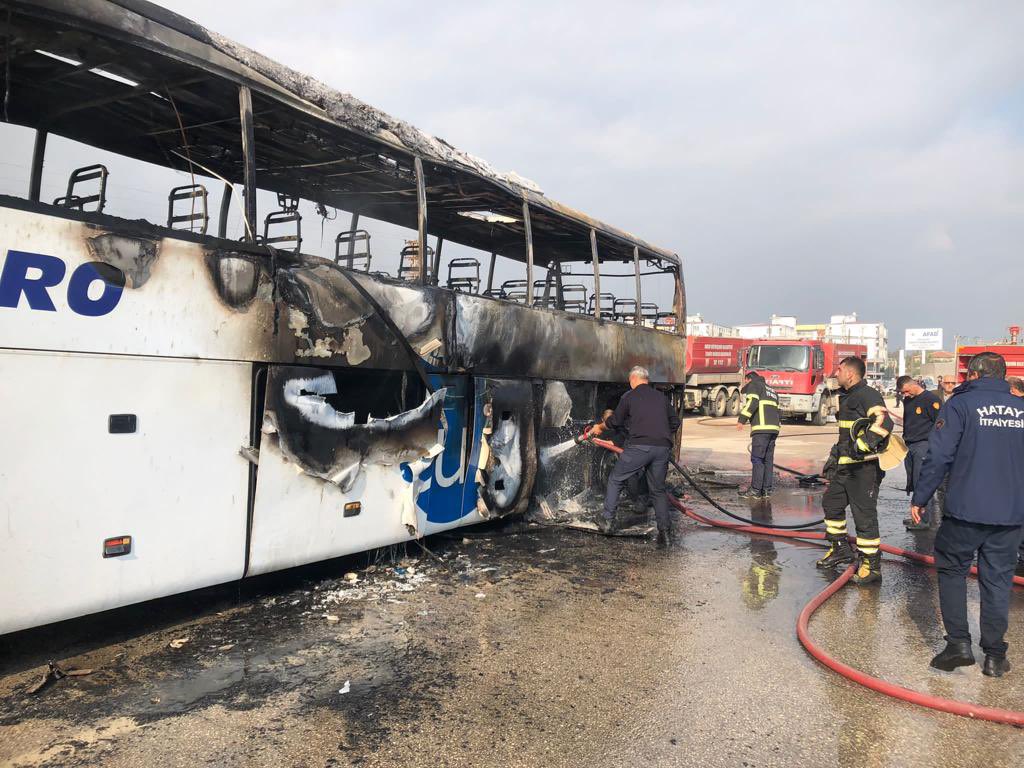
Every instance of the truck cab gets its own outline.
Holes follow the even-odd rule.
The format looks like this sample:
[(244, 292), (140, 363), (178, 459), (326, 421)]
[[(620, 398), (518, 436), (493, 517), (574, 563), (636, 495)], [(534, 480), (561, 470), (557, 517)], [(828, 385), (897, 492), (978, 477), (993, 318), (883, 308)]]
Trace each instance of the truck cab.
[(747, 353), (746, 369), (759, 373), (779, 395), (780, 414), (785, 417), (810, 415), (814, 425), (823, 425), (838, 409), (838, 382), (834, 376), (839, 360), (848, 353), (863, 356), (864, 347), (855, 347), (814, 340), (788, 339), (754, 340)]

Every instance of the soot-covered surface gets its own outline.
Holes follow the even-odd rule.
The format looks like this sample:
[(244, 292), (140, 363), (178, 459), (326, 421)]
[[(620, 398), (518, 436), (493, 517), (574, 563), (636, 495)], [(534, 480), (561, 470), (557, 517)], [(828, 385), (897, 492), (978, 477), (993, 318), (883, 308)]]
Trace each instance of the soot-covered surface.
[[(650, 539), (625, 539), (500, 521), (516, 534), (481, 529), (427, 542), (441, 560), (422, 554), (365, 570), (365, 556), (205, 595), (160, 602), (0, 640), (0, 765), (443, 766), (793, 766), (1018, 765), (1024, 735), (1009, 727), (967, 720), (901, 704), (849, 683), (810, 659), (796, 641), (794, 627), (799, 608), (831, 578), (813, 567), (817, 547), (734, 534), (681, 522), (682, 544), (659, 553)], [(1022, 665), (1001, 681), (984, 678), (977, 667), (948, 674), (932, 673), (926, 663), (941, 641), (933, 573), (888, 559), (880, 589), (845, 588), (813, 619), (812, 634), (841, 660), (911, 688), (1007, 708), (1024, 709), (1023, 596), (1013, 596), (1009, 654)], [(743, 479), (745, 435), (686, 421), (690, 463), (718, 467), (716, 495), (735, 506), (733, 484)], [(901, 473), (891, 473), (882, 488), (882, 528), (884, 540), (929, 552), (931, 534), (906, 534), (899, 523), (905, 511)], [(751, 513), (783, 523), (818, 516), (818, 494), (787, 484), (770, 506), (749, 507)], [(789, 463), (813, 464), (830, 439), (827, 428), (788, 427), (800, 449), (779, 448)], [(35, 696), (26, 693), (48, 658), (93, 671), (92, 675), (59, 681)], [(344, 580), (345, 570), (358, 570), (358, 582)], [(976, 613), (977, 589), (971, 585), (972, 613)]]

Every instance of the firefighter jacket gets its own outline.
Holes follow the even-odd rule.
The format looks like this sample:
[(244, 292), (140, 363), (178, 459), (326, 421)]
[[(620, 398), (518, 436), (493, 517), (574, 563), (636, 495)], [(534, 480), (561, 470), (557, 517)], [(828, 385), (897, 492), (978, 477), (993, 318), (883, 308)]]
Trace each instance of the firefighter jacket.
[(750, 378), (743, 389), (745, 400), (738, 417), (739, 424), (751, 423), (751, 432), (765, 432), (778, 433), (780, 429), (780, 420), (778, 396), (774, 389), (768, 386), (763, 377), (756, 373), (752, 373)]
[[(893, 421), (889, 416), (881, 394), (862, 380), (841, 394), (837, 418), (839, 430), (839, 438), (834, 450), (840, 465), (855, 464), (876, 460), (876, 456), (872, 455), (889, 435), (893, 427)], [(869, 418), (872, 422), (870, 426), (856, 441), (850, 432), (856, 421), (862, 418)]]
[(1024, 524), (1024, 399), (1011, 395), (1006, 381), (983, 376), (959, 386), (941, 409), (929, 439), (929, 450), (912, 498), (912, 505), (925, 506), (948, 473), (948, 487), (943, 514), (968, 522), (992, 525), (1019, 526)]

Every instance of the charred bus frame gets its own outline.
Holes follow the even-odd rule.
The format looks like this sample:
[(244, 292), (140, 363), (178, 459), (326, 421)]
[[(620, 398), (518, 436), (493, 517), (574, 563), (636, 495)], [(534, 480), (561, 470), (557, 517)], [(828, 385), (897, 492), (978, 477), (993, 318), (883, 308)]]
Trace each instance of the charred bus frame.
[[(27, 437), (4, 448), (12, 523), (2, 543), (4, 592), (16, 595), (2, 632), (379, 546), (527, 508), (539, 495), (557, 499), (587, 491), (596, 471), (591, 454), (566, 456), (556, 467), (538, 467), (540, 448), (564, 439), (620, 394), (624, 370), (641, 364), (677, 398), (684, 381), (685, 296), (679, 257), (549, 199), (528, 181), (504, 174), (388, 115), (143, 0), (41, 0), (4, 4), (4, 120), (36, 129), (27, 198), (0, 198), (0, 226), (6, 250), (0, 289), (0, 356), (16, 375), (4, 377), (4, 401), (22, 403), (14, 427)], [(106, 207), (107, 169), (99, 164), (75, 170), (61, 199), (41, 200), (47, 140), (50, 133), (194, 176), (169, 194), (166, 226), (116, 218)], [(332, 259), (302, 251), (301, 199), (351, 213), (349, 229), (338, 234)], [(393, 277), (373, 271), (367, 217), (415, 231)], [(673, 308), (663, 313), (642, 298), (641, 276), (662, 273), (673, 282)], [(478, 259), (450, 260), (448, 281), (441, 282), (442, 247), (446, 240), (490, 254), (485, 289)], [(209, 234), (208, 191), (195, 175), (224, 184), (216, 234)], [(526, 279), (495, 288), (497, 256), (521, 263)], [(619, 300), (601, 289), (613, 276), (635, 279), (635, 297)], [(54, 485), (48, 447), (62, 442), (74, 448)], [(277, 193), (279, 205), (259, 226), (258, 189)], [(592, 271), (593, 292), (565, 282), (576, 263)], [(226, 239), (231, 206), (243, 212), (243, 240)], [(75, 531), (57, 541), (41, 534), (56, 527)], [(631, 266), (627, 272), (601, 273), (608, 262)]]

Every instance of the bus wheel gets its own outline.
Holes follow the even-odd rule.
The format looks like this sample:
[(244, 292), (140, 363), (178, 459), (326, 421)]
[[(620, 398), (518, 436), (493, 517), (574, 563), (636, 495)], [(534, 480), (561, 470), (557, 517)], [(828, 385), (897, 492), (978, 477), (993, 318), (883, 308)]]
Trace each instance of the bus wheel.
[(812, 424), (816, 426), (823, 426), (827, 423), (828, 415), (828, 400), (824, 396), (820, 398), (819, 408), (812, 416)]
[(738, 416), (740, 405), (740, 396), (738, 391), (733, 391), (731, 395), (728, 397), (725, 416), (734, 417)]

